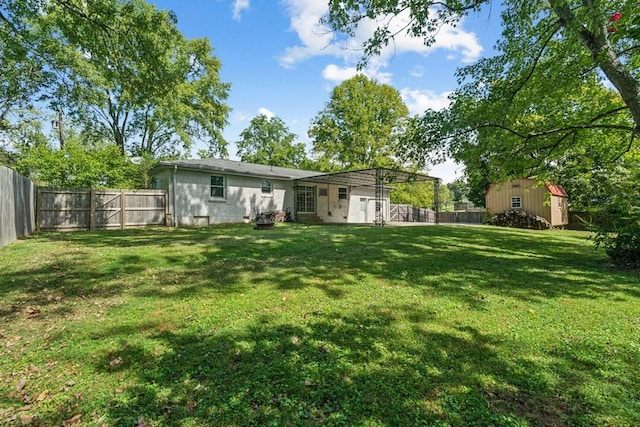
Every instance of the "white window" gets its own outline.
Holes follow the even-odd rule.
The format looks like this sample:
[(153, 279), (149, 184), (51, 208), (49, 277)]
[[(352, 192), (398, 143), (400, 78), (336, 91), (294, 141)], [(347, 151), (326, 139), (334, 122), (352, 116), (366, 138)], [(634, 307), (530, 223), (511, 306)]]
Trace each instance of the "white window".
[(341, 200), (347, 200), (348, 198), (347, 188), (341, 187), (339, 187), (338, 190), (338, 199)]
[(315, 213), (315, 187), (303, 186), (298, 186), (297, 189), (296, 199), (297, 205), (297, 211), (304, 213)]
[(224, 177), (220, 176), (212, 175), (211, 178), (210, 195), (214, 198), (225, 198), (225, 186)]
[(515, 197), (512, 197), (511, 200), (511, 208), (514, 209), (520, 209), (522, 206), (521, 201), (521, 197), (519, 196)]
[(270, 180), (262, 180), (261, 188), (262, 194), (271, 194), (272, 192), (272, 184)]

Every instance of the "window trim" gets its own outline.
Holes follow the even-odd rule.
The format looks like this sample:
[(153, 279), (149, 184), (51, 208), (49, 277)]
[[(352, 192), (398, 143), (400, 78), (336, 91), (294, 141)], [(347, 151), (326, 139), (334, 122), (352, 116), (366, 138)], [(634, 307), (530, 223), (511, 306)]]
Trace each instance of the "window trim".
[[(316, 186), (298, 185), (296, 193), (296, 204), (298, 213), (307, 214), (316, 213), (317, 205)], [(313, 210), (307, 210), (309, 206), (309, 197), (310, 195), (313, 205)], [(301, 194), (304, 198), (304, 206), (301, 206), (300, 199)]]
[(348, 200), (348, 188), (346, 187), (338, 187), (338, 200)]
[[(209, 195), (211, 199), (218, 200), (226, 200), (226, 177), (223, 175), (210, 175), (210, 184)], [(222, 196), (217, 196), (213, 194), (213, 189), (221, 189), (222, 193)], [(222, 178), (222, 184), (214, 184), (214, 178)]]
[[(521, 196), (512, 196), (511, 199), (511, 209), (522, 209), (522, 200)], [(516, 205), (517, 203), (517, 207)]]
[[(273, 193), (273, 184), (271, 180), (266, 179), (262, 179), (261, 182), (261, 192), (262, 196), (271, 196)], [(268, 186), (265, 186), (265, 183), (268, 183)], [(268, 191), (264, 190), (268, 187)]]

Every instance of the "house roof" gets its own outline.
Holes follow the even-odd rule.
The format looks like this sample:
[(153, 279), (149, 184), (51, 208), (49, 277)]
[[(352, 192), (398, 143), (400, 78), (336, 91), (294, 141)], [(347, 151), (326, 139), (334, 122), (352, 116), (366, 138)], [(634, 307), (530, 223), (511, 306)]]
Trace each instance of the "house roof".
[(437, 178), (422, 174), (387, 168), (376, 168), (334, 173), (328, 173), (264, 165), (225, 159), (206, 158), (205, 159), (161, 161), (151, 170), (152, 175), (160, 170), (173, 168), (212, 172), (220, 172), (238, 175), (246, 175), (266, 178), (313, 181), (313, 182), (351, 186), (376, 186), (376, 173), (383, 179), (383, 185), (423, 181), (433, 181)]
[(322, 173), (315, 171), (311, 171), (257, 164), (225, 159), (220, 159), (209, 158), (205, 159), (178, 160), (166, 161), (160, 161), (158, 165), (152, 169), (151, 174), (163, 169), (174, 169), (172, 168), (214, 172), (222, 172), (231, 174), (255, 176), (257, 177), (287, 179), (291, 180), (307, 178), (313, 176), (321, 175)]

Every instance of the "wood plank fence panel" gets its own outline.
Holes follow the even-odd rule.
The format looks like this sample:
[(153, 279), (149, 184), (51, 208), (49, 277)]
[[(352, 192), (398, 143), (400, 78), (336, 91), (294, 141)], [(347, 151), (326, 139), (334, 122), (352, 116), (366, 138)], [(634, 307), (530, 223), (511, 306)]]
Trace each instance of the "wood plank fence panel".
[(36, 227), (35, 202), (35, 185), (31, 180), (6, 167), (0, 167), (0, 247), (6, 245), (35, 231)]
[(423, 208), (420, 208), (404, 204), (390, 204), (390, 222), (413, 222), (436, 223), (436, 215), (435, 211)]
[(110, 190), (38, 188), (38, 224), (39, 230), (72, 230), (117, 229), (154, 225), (164, 225), (167, 209), (167, 195), (165, 190)]
[[(428, 209), (415, 207), (410, 205), (400, 204), (390, 204), (390, 222), (407, 222), (436, 223), (436, 212)], [(482, 211), (446, 212), (439, 212), (438, 219), (438, 223), (459, 223), (480, 224), (484, 221), (486, 214), (484, 210)]]
[(440, 212), (440, 223), (454, 223), (477, 224), (482, 224), (486, 217), (486, 211), (456, 211), (452, 212)]

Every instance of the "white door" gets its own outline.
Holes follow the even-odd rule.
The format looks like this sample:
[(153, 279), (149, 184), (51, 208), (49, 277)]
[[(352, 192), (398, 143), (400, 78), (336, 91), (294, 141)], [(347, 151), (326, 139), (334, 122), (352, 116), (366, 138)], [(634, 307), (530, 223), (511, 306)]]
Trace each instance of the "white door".
[(368, 200), (367, 198), (360, 198), (359, 218), (359, 222), (362, 223), (366, 223), (367, 221)]

